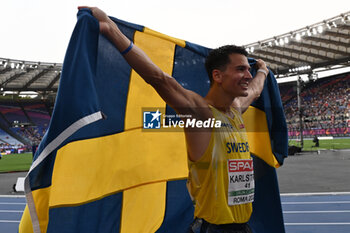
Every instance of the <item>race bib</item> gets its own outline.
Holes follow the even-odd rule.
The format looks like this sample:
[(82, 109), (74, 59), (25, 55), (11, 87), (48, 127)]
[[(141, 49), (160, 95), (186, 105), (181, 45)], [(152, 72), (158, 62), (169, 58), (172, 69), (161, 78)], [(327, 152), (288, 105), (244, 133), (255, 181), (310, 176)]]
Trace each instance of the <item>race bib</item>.
[(242, 204), (249, 203), (254, 201), (254, 180), (253, 163), (253, 159), (229, 159), (228, 162), (228, 204), (229, 206)]

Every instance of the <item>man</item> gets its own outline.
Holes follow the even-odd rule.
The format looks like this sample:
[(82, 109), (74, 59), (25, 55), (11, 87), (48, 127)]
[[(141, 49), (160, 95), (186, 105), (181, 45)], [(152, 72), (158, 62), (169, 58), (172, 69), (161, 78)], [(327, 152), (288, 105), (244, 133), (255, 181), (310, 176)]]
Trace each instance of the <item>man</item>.
[[(254, 184), (252, 162), (249, 151), (249, 146), (241, 115), (249, 106), (254, 99), (258, 98), (262, 90), (268, 70), (262, 59), (257, 61), (258, 72), (253, 80), (249, 71), (250, 67), (247, 58), (247, 53), (244, 48), (235, 46), (224, 46), (212, 51), (206, 61), (206, 67), (211, 83), (210, 90), (204, 98), (198, 94), (184, 88), (173, 78), (157, 67), (141, 49), (133, 45), (127, 37), (123, 34), (112, 20), (100, 9), (93, 7), (78, 7), (91, 9), (93, 15), (100, 22), (100, 32), (108, 38), (123, 55), (126, 60), (130, 65), (147, 83), (151, 85), (164, 100), (169, 105), (181, 115), (190, 115), (196, 119), (204, 120), (214, 118), (222, 122), (222, 129), (213, 129), (209, 130), (205, 128), (191, 129), (185, 129), (185, 135), (187, 146), (189, 165), (189, 177), (188, 188), (195, 201), (195, 221), (190, 230), (195, 232), (197, 227), (202, 232), (251, 232), (247, 223), (252, 212), (252, 204), (254, 193)], [(243, 163), (243, 168), (237, 165)]]

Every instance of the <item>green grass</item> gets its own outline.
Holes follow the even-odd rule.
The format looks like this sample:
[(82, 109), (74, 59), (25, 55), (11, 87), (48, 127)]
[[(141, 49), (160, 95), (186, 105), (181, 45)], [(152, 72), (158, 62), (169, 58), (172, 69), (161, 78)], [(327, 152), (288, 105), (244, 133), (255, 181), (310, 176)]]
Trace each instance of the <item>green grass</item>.
[[(350, 138), (348, 139), (337, 139), (323, 140), (319, 140), (319, 147), (311, 147), (315, 145), (315, 143), (311, 141), (313, 140), (304, 140), (304, 144), (303, 149), (304, 151), (308, 150), (312, 150), (335, 149), (350, 149)], [(290, 145), (300, 146), (300, 142), (294, 141), (296, 140), (292, 140), (289, 142), (289, 146)]]
[(3, 155), (1, 160), (0, 158), (0, 172), (22, 171), (28, 171), (32, 163), (32, 153), (24, 153), (22, 154), (17, 154)]

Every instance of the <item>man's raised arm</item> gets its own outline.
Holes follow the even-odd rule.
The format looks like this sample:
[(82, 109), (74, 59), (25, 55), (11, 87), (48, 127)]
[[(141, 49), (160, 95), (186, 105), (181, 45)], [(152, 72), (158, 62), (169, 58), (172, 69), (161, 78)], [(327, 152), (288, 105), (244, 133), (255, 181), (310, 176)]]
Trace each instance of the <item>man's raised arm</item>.
[(164, 100), (166, 102), (175, 109), (183, 109), (197, 107), (202, 107), (206, 106), (205, 101), (197, 94), (191, 91), (185, 89), (172, 77), (164, 72), (156, 65), (150, 59), (141, 49), (134, 45), (132, 43), (119, 29), (117, 25), (109, 18), (105, 12), (96, 7), (85, 7), (78, 7), (78, 9), (85, 8), (89, 8), (92, 12), (93, 16), (99, 21), (100, 27), (100, 32), (108, 38), (123, 55), (125, 59), (129, 64), (148, 84), (152, 85), (157, 92)]

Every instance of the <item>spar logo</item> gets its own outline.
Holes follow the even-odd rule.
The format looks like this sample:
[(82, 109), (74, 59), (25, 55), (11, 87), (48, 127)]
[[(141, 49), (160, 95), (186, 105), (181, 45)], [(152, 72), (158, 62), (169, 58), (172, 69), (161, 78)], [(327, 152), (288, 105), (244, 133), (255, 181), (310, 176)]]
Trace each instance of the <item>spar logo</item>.
[(248, 159), (242, 160), (235, 159), (233, 160), (229, 160), (228, 163), (228, 168), (229, 172), (242, 172), (253, 171), (253, 161), (252, 159)]

